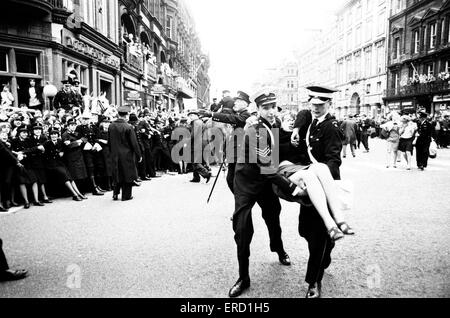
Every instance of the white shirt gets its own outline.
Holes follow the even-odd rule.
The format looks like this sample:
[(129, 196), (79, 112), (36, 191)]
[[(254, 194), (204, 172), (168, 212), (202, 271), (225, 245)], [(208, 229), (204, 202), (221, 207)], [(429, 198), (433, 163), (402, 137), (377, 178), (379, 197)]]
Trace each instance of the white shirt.
[(328, 112), (323, 115), (317, 118), (315, 118), (312, 120), (316, 119), (318, 120), (317, 125), (324, 121), (326, 117), (328, 114)]
[(40, 105), (40, 103), (37, 97), (36, 91), (35, 87), (30, 87), (29, 90), (30, 99), (29, 100), (29, 105), (30, 107)]

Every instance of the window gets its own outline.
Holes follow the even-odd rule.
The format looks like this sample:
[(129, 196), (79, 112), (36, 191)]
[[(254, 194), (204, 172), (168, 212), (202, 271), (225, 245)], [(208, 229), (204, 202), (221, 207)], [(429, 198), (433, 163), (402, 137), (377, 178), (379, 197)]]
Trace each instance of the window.
[(437, 35), (437, 24), (435, 23), (430, 26), (430, 49), (435, 48), (436, 44)]
[(377, 29), (377, 35), (380, 35), (384, 33), (385, 31), (386, 20), (385, 17), (385, 12), (384, 10), (379, 14), (378, 18)]
[(419, 31), (414, 31), (414, 47), (413, 52), (414, 54), (419, 53), (420, 43), (420, 36)]
[(381, 91), (381, 84), (382, 84), (380, 80), (378, 83), (377, 81), (377, 93), (380, 93)]
[(393, 76), (393, 86), (392, 86), (397, 93), (398, 85), (399, 77), (398, 73), (394, 73)]
[(0, 52), (0, 71), (4, 72), (8, 72), (8, 56), (6, 52)]
[(372, 38), (372, 32), (373, 28), (372, 25), (373, 23), (372, 18), (368, 18), (370, 19), (367, 19), (365, 27), (366, 29), (365, 39), (366, 41), (370, 41)]
[(393, 55), (393, 59), (397, 59), (398, 58), (400, 54), (399, 55), (400, 40), (399, 38), (395, 38), (394, 40)]
[(22, 73), (34, 74), (38, 74), (38, 59), (36, 54), (23, 52), (16, 52), (16, 56), (17, 72)]
[(358, 46), (361, 44), (361, 27), (360, 25), (356, 28), (355, 41), (355, 45)]
[(367, 84), (366, 87), (366, 94), (370, 94), (371, 90), (371, 84)]
[(427, 75), (434, 75), (434, 64), (432, 63), (428, 64), (426, 67)]
[(172, 33), (172, 24), (173, 18), (169, 16), (167, 17), (166, 26), (166, 35), (170, 38), (172, 39), (173, 38)]
[(371, 75), (372, 65), (372, 49), (371, 47), (365, 49), (365, 73), (364, 73), (366, 77), (370, 76)]

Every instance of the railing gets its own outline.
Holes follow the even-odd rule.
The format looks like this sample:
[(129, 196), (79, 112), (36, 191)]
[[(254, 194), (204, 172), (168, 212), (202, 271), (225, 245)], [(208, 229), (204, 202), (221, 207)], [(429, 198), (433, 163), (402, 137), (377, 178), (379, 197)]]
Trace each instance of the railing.
[(135, 55), (130, 53), (130, 51), (128, 47), (126, 47), (124, 51), (125, 51), (124, 58), (126, 64), (132, 67), (141, 73), (143, 73), (144, 64), (144, 60), (143, 56)]
[(420, 95), (427, 94), (437, 94), (446, 91), (450, 90), (450, 81), (437, 80), (437, 81), (426, 83), (421, 83), (408, 85), (397, 88), (392, 88), (387, 90), (387, 97), (392, 97), (396, 96), (403, 97)]
[(73, 0), (43, 0), (53, 5), (56, 8), (60, 9), (64, 9), (68, 11), (73, 12)]
[(157, 76), (157, 66), (151, 63), (147, 63), (147, 77), (151, 78), (151, 79), (155, 80)]

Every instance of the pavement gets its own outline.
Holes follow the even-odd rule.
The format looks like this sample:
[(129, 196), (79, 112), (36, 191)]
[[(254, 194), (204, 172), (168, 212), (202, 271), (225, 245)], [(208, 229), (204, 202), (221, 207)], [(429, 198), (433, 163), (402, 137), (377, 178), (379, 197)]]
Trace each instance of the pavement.
[[(206, 202), (213, 180), (208, 184), (193, 184), (189, 182), (191, 175), (170, 175), (144, 182), (141, 187), (133, 189), (135, 200), (126, 202), (113, 202), (111, 193), (79, 202), (69, 199), (58, 199), (52, 204), (27, 210), (17, 209), (0, 215), (0, 236), (11, 268), (27, 268), (30, 277), (20, 281), (0, 283), (0, 298), (81, 297), (224, 298), (238, 276), (236, 250), (230, 218), (234, 207), (233, 197), (226, 185), (225, 175), (221, 173), (210, 203)], [(354, 197), (353, 208), (347, 212), (347, 219), (358, 233), (337, 242), (332, 254), (333, 261), (323, 279), (323, 298), (381, 297), (450, 297), (450, 196), (450, 149), (439, 149), (437, 159), (429, 159), (429, 169), (406, 171), (404, 162), (400, 163), (397, 169), (385, 167), (385, 141), (371, 138), (371, 151), (367, 154), (358, 149), (356, 158), (344, 158), (341, 170), (343, 179), (352, 181), (354, 185)], [(270, 253), (268, 235), (259, 207), (254, 207), (253, 218), (255, 232), (251, 247), (250, 267), (251, 287), (241, 298), (304, 298), (307, 288), (304, 278), (308, 256), (306, 241), (297, 234), (299, 204), (282, 202), (281, 223), (285, 248), (292, 260), (292, 267), (280, 266), (276, 253)]]

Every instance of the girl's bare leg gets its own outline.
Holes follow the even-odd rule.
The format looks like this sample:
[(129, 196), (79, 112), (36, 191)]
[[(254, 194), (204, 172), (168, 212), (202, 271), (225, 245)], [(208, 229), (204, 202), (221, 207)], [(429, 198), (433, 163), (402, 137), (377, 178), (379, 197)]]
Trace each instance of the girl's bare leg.
[(314, 164), (309, 168), (317, 177), (320, 182), (327, 199), (330, 209), (334, 219), (337, 224), (344, 222), (345, 220), (341, 206), (341, 202), (338, 195), (339, 191), (338, 187), (336, 186), (335, 181), (332, 177), (329, 168), (325, 164), (317, 163), (319, 164)]
[(66, 181), (68, 182), (65, 182), (66, 187), (71, 191), (73, 196), (78, 196), (79, 194), (74, 190), (70, 181)]
[(20, 191), (24, 200), (26, 204), (29, 203), (27, 189), (25, 184), (21, 184), (19, 185)]
[(327, 199), (325, 195), (324, 190), (319, 180), (315, 174), (308, 170), (300, 170), (288, 178), (295, 184), (300, 185), (300, 182), (303, 181), (307, 188), (307, 192), (311, 201), (317, 210), (323, 221), (328, 231), (337, 226), (335, 222), (331, 216), (327, 204)]

